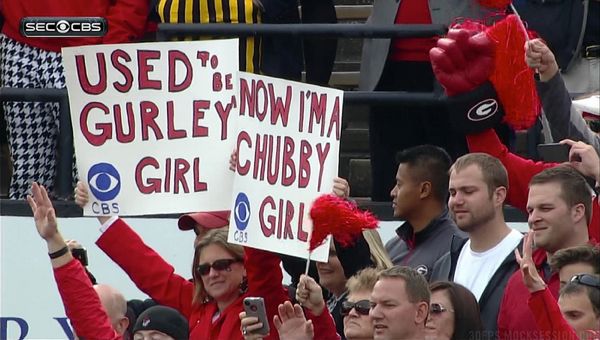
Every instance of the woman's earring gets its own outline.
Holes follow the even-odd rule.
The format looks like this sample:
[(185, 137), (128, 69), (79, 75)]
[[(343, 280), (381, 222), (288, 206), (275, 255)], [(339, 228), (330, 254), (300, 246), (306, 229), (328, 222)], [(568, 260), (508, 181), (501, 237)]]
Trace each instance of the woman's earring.
[(246, 276), (244, 276), (240, 284), (239, 283), (239, 288), (240, 294), (245, 294), (248, 290), (248, 281)]

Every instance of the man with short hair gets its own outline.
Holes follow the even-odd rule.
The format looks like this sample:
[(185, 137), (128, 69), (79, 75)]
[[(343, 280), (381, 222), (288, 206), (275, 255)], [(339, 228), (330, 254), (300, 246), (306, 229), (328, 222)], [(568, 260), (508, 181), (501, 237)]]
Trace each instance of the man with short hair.
[(560, 291), (560, 295), (558, 302), (562, 315), (576, 333), (579, 339), (591, 339), (590, 334), (600, 335), (600, 275), (579, 274), (573, 277)]
[(374, 331), (374, 339), (378, 340), (407, 339), (425, 339), (425, 323), (428, 315), (430, 298), (430, 293), (427, 282), (422, 275), (412, 268), (401, 266), (395, 266), (379, 273), (378, 278), (371, 295), (371, 309), (369, 314), (373, 321)]
[(487, 335), (495, 336), (498, 311), (506, 283), (509, 277), (518, 267), (513, 250), (520, 244), (522, 237), (521, 233), (507, 226), (504, 218), (503, 206), (508, 188), (508, 177), (505, 169), (498, 159), (482, 153), (472, 153), (459, 158), (451, 167), (449, 187), (450, 195), (448, 206), (459, 229), (467, 233), (469, 238), (453, 237), (450, 251), (435, 264), (431, 282), (447, 280), (459, 283), (471, 290), (479, 302), (482, 320)]
[(451, 163), (450, 156), (440, 147), (429, 145), (421, 145), (404, 150), (398, 157), (399, 164), (396, 176), (396, 183), (391, 192), (394, 218), (406, 220), (396, 231), (397, 235), (386, 244), (386, 248), (394, 265), (405, 265), (416, 269), (428, 279), (431, 275), (433, 263), (450, 250), (450, 240), (453, 234), (461, 233), (450, 216), (447, 208), (448, 186), (449, 177), (448, 173)]
[(129, 325), (129, 320), (126, 315), (127, 311), (127, 303), (122, 293), (113, 287), (105, 284), (98, 284), (93, 286), (94, 290), (96, 291), (113, 327), (118, 334), (124, 334)]
[(558, 273), (561, 288), (570, 282), (571, 278), (578, 274), (584, 273), (588, 273), (600, 275), (600, 247), (586, 244), (584, 245), (562, 249), (553, 254), (548, 261), (549, 264), (553, 272)]
[[(551, 294), (557, 297), (559, 288), (559, 275), (550, 273), (550, 268), (546, 259), (561, 249), (583, 245), (589, 242), (588, 231), (588, 225), (591, 218), (591, 210), (592, 200), (591, 191), (583, 177), (575, 170), (569, 166), (562, 165), (546, 169), (534, 176), (530, 182), (527, 209), (529, 213), (528, 221), (530, 229), (533, 234), (534, 243), (538, 248), (532, 255), (534, 266), (539, 275), (547, 285)], [(518, 339), (524, 332), (530, 335), (530, 339), (543, 339), (543, 335), (537, 329), (534, 317), (529, 308), (523, 303), (530, 294), (522, 278), (520, 273), (514, 273), (508, 282), (502, 302), (498, 319), (499, 336), (503, 339)]]

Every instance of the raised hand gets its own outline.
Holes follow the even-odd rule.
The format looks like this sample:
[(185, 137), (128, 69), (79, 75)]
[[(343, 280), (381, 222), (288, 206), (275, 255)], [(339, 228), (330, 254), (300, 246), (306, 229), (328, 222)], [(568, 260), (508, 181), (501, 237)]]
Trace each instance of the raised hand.
[(569, 165), (571, 166), (583, 175), (594, 178), (600, 184), (600, 157), (594, 148), (590, 145), (580, 141), (576, 142), (570, 139), (566, 139), (559, 142), (562, 144), (566, 144), (570, 146), (569, 157)]
[[(84, 182), (80, 181), (78, 181), (77, 185), (74, 191), (74, 198), (77, 205), (83, 209), (85, 206), (89, 201), (89, 191), (87, 186)], [(101, 224), (103, 224), (111, 218), (108, 216), (97, 216), (97, 218)]]
[(89, 191), (85, 183), (79, 180), (74, 191), (74, 198), (77, 205), (82, 208), (89, 202)]
[(515, 255), (516, 259), (519, 264), (524, 283), (530, 292), (531, 293), (545, 289), (546, 285), (542, 278), (539, 276), (532, 258), (532, 252), (534, 237), (534, 233), (535, 232), (531, 231), (524, 236), (523, 245), (523, 255), (521, 256), (518, 249), (515, 249)]
[(433, 70), (437, 79), (445, 89), (448, 96), (452, 96), (473, 90), (487, 81), (493, 68), (494, 60), (494, 47), (492, 41), (483, 33), (481, 33), (471, 36), (471, 32), (463, 29), (451, 29), (448, 33), (447, 37), (439, 39), (436, 47), (432, 48), (429, 52)]
[(31, 187), (31, 195), (27, 195), (27, 200), (32, 210), (36, 227), (39, 234), (47, 243), (48, 251), (49, 254), (58, 253), (62, 255), (51, 259), (52, 267), (57, 268), (62, 266), (73, 260), (70, 251), (64, 252), (59, 252), (67, 246), (62, 236), (58, 230), (56, 214), (45, 188), (34, 182)]
[(322, 293), (322, 290), (320, 286), (312, 277), (302, 274), (300, 277), (299, 283), (296, 290), (296, 298), (299, 303), (306, 308), (310, 309), (313, 314), (317, 316), (321, 315), (325, 307), (325, 304)]
[(297, 304), (292, 306), (291, 302), (287, 301), (283, 304), (280, 304), (278, 308), (279, 316), (274, 316), (274, 323), (279, 335), (279, 339), (294, 340), (312, 340), (314, 336), (314, 328), (311, 320), (306, 320), (301, 307)]
[(550, 80), (559, 70), (554, 54), (541, 39), (534, 39), (525, 43), (525, 61), (530, 68), (537, 69), (540, 76), (540, 80), (544, 82)]
[(27, 200), (32, 210), (36, 227), (39, 234), (44, 240), (50, 240), (56, 237), (58, 233), (56, 214), (45, 188), (34, 182), (31, 187), (31, 193), (33, 194), (27, 196)]
[(346, 179), (339, 177), (335, 177), (333, 183), (334, 181), (333, 188), (333, 194), (341, 198), (346, 199), (349, 197), (350, 189), (350, 187)]

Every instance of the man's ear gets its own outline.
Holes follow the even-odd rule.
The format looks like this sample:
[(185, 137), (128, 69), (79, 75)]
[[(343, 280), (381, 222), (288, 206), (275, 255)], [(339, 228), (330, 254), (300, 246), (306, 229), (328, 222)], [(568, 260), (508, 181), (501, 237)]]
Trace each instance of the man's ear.
[(128, 317), (123, 317), (118, 321), (117, 328), (115, 330), (118, 334), (123, 335), (128, 328), (130, 322)]
[(420, 198), (423, 199), (428, 197), (432, 195), (432, 183), (428, 181), (424, 181), (426, 182), (421, 182), (420, 187)]
[[(571, 209), (571, 217), (574, 222), (577, 223), (582, 219), (584, 219), (585, 221), (585, 205), (582, 203), (578, 203), (580, 204), (575, 204)], [(588, 224), (586, 220), (585, 223)]]
[(502, 206), (504, 203), (506, 199), (507, 193), (507, 188), (503, 186), (499, 186), (501, 187), (496, 188), (494, 192), (494, 198), (496, 205), (498, 205)]
[(429, 312), (429, 304), (423, 301), (422, 301), (417, 304), (417, 308), (415, 316), (415, 324), (417, 325), (421, 325), (421, 324), (425, 325)]

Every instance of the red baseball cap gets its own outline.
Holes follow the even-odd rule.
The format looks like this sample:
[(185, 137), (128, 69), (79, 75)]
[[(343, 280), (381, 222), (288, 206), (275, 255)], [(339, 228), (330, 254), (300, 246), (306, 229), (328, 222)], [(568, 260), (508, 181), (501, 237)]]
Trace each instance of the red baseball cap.
[(186, 214), (181, 216), (178, 221), (178, 226), (180, 230), (193, 230), (196, 224), (203, 228), (208, 229), (213, 229), (228, 226), (229, 222), (230, 210), (224, 211), (202, 212)]

